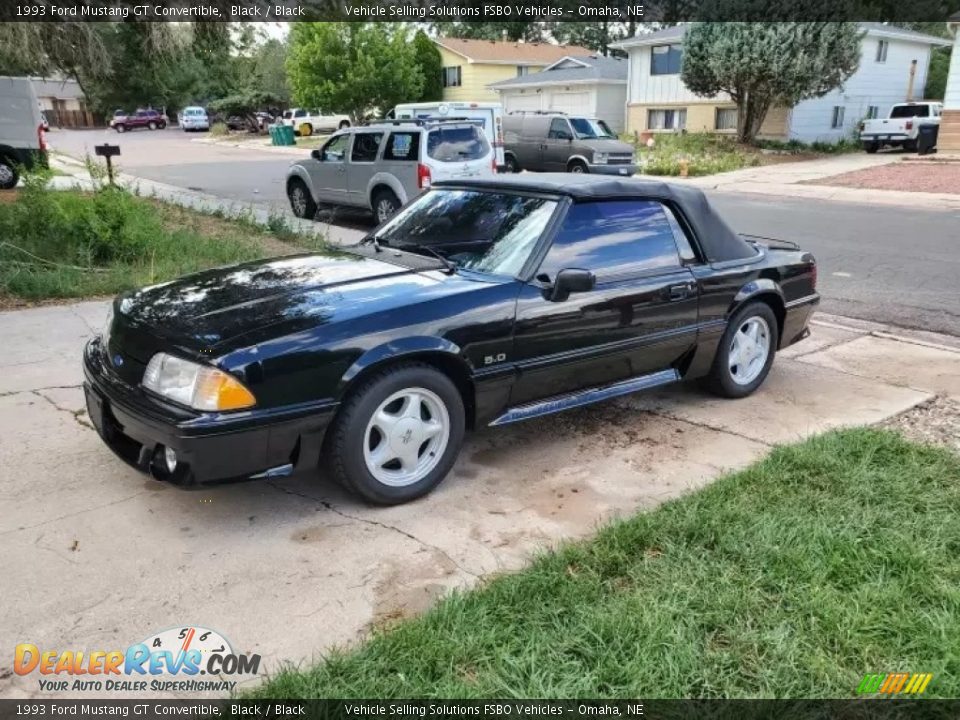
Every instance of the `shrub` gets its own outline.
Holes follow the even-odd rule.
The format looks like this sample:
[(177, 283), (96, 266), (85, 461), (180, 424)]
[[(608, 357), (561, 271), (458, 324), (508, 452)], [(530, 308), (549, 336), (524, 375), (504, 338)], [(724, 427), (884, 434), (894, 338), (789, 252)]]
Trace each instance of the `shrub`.
[(213, 136), (224, 136), (229, 135), (229, 129), (224, 122), (215, 122), (210, 128), (209, 133)]

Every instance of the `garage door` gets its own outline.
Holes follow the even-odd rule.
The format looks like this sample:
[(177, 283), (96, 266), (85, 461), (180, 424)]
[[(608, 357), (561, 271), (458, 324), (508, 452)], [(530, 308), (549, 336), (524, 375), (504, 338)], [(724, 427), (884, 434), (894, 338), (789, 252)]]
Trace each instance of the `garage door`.
[(556, 92), (550, 95), (550, 109), (563, 112), (569, 115), (593, 115), (590, 106), (590, 99), (591, 93), (587, 92)]
[(541, 109), (541, 98), (539, 94), (525, 95), (505, 95), (503, 99), (505, 112), (524, 111), (537, 111)]

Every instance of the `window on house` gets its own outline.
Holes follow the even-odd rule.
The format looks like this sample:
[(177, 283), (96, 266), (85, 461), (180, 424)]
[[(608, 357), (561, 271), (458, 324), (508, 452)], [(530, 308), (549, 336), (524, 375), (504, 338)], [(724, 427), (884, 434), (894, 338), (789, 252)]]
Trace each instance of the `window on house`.
[(686, 125), (686, 117), (687, 111), (684, 107), (683, 109), (652, 109), (648, 111), (648, 122), (647, 127), (651, 130), (676, 130), (685, 129)]
[(877, 45), (876, 58), (875, 57), (876, 62), (886, 62), (889, 44), (889, 42), (885, 40), (879, 40)]
[(516, 71), (517, 69), (516, 76), (520, 77), (528, 75), (530, 71), (530, 66), (517, 66)]
[(679, 74), (682, 61), (682, 45), (662, 45), (662, 46), (652, 46), (650, 75), (664, 75)]
[(845, 110), (844, 106), (833, 106), (831, 128), (836, 129), (844, 127), (844, 120)]
[(719, 131), (728, 130), (737, 130), (738, 113), (736, 108), (716, 108), (715, 129)]
[(462, 85), (462, 77), (461, 66), (443, 67), (443, 87), (458, 87)]
[(867, 115), (867, 119), (875, 119), (879, 117), (879, 107), (875, 105), (872, 105), (868, 107)]

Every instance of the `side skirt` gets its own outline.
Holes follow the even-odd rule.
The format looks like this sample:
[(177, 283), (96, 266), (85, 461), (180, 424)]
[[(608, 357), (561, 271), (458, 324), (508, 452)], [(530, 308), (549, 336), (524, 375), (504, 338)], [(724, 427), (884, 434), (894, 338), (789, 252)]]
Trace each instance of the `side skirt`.
[(656, 387), (676, 382), (681, 378), (679, 374), (674, 368), (633, 378), (606, 386), (582, 390), (515, 407), (510, 408), (502, 415), (491, 422), (489, 426), (499, 426), (551, 414)]

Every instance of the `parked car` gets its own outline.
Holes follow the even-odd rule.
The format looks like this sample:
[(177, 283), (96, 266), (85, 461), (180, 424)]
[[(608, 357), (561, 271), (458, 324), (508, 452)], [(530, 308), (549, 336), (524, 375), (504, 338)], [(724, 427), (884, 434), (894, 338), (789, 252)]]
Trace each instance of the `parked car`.
[(293, 108), (283, 112), (282, 123), (293, 127), (295, 132), (301, 136), (307, 137), (318, 131), (331, 131), (350, 127), (351, 121), (349, 116), (341, 114), (333, 114), (314, 109)]
[(509, 113), (504, 119), (505, 164), (510, 172), (524, 170), (606, 174), (611, 175), (632, 176), (637, 170), (634, 148), (620, 140), (604, 121), (586, 117), (570, 116), (554, 112), (519, 112)]
[(16, 186), (19, 180), (19, 168), (32, 168), (38, 165), (47, 165), (47, 149), (45, 135), (45, 123), (32, 84), (28, 78), (0, 76), (0, 189), (10, 189)]
[(110, 122), (110, 126), (120, 134), (129, 130), (140, 129), (146, 128), (150, 130), (165, 129), (168, 119), (163, 113), (150, 109), (148, 110), (138, 110), (132, 114), (124, 114), (122, 110), (115, 112), (114, 116)]
[(860, 126), (860, 140), (865, 151), (870, 154), (875, 153), (882, 147), (901, 147), (909, 151), (916, 151), (921, 126), (939, 125), (942, 112), (942, 103), (925, 101), (902, 103), (893, 105), (887, 118), (864, 120)]
[(505, 169), (505, 163), (503, 141), (503, 105), (498, 102), (474, 102), (434, 102), (401, 104), (395, 107), (391, 116), (397, 119), (419, 119), (426, 120), (449, 119), (461, 119), (482, 122), (483, 130), (495, 149), (498, 169)]
[(299, 217), (315, 217), (319, 205), (353, 206), (372, 210), (380, 223), (389, 218), (404, 204), (435, 181), (447, 179), (463, 179), (495, 175), (495, 155), (482, 129), (472, 122), (395, 120), (338, 131), (319, 149), (313, 151), (310, 158), (293, 164), (288, 171), (287, 192), (294, 213)]
[(778, 351), (804, 338), (817, 301), (815, 258), (792, 244), (748, 239), (729, 229), (700, 190), (693, 187), (607, 177), (524, 174), (439, 182), (355, 247), (209, 270), (121, 295), (114, 301), (104, 334), (88, 342), (83, 359), (88, 416), (107, 445), (122, 458), (159, 479), (185, 484), (236, 479), (271, 478), (323, 467), (347, 487), (373, 503), (403, 503), (427, 493), (442, 481), (456, 461), (466, 429), (500, 426), (687, 379), (702, 378), (715, 393), (728, 398), (747, 397), (763, 383)]
[(210, 126), (210, 120), (205, 109), (198, 106), (190, 106), (184, 108), (178, 117), (178, 123), (182, 130), (186, 132), (199, 130), (204, 131), (209, 130)]

